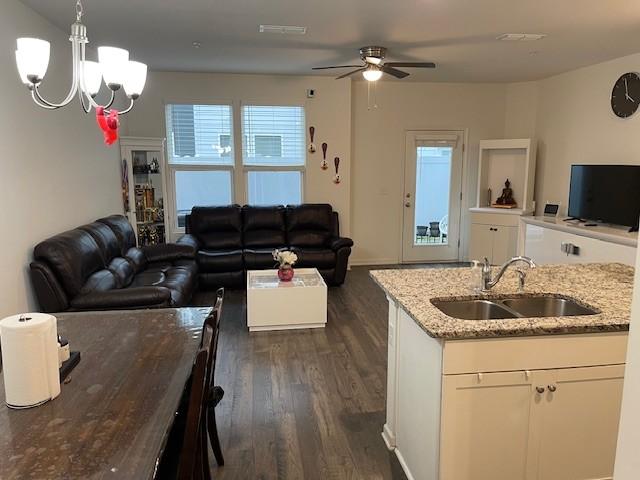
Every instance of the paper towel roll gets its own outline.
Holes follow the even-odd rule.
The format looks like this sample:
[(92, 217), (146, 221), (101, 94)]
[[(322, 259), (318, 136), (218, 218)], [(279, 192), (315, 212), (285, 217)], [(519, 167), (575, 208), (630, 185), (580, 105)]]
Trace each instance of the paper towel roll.
[(39, 313), (29, 313), (8, 317), (0, 321), (0, 341), (1, 345), (6, 404), (11, 408), (27, 408), (39, 405), (58, 396), (60, 392), (58, 361), (57, 323), (55, 316)]

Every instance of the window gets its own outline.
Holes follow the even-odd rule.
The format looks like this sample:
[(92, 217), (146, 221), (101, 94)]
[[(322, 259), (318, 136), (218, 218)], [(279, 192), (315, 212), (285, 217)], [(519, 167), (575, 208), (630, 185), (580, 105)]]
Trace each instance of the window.
[(183, 230), (185, 215), (189, 213), (194, 206), (213, 205), (224, 205), (233, 203), (233, 180), (234, 160), (232, 128), (232, 110), (230, 105), (166, 105), (167, 145), (169, 167), (168, 171), (172, 202), (169, 208), (173, 210), (172, 230)]
[(243, 146), (242, 159), (246, 177), (247, 195), (247, 203), (255, 205), (296, 204), (302, 202), (302, 187), (306, 156), (304, 108), (295, 106), (244, 106), (242, 112)]

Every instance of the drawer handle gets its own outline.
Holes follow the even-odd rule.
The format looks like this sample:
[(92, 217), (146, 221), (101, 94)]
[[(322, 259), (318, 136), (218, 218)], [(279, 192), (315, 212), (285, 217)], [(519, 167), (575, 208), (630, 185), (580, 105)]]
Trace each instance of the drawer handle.
[(545, 388), (542, 386), (537, 386), (536, 388), (536, 392), (539, 394), (543, 394), (545, 392)]
[(553, 385), (548, 385), (548, 387), (547, 387), (549, 391), (553, 393), (553, 391), (554, 393), (557, 389), (556, 385), (551, 384)]

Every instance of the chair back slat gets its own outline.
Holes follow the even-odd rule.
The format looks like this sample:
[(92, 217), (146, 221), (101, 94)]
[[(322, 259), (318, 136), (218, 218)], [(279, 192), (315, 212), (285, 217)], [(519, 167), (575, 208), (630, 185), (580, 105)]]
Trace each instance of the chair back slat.
[(192, 378), (186, 418), (186, 422), (178, 467), (178, 480), (190, 480), (203, 478), (202, 463), (198, 461), (202, 454), (202, 448), (203, 418), (207, 395), (210, 387), (210, 375), (208, 370), (213, 354), (213, 343), (214, 331), (210, 326), (205, 325), (202, 338), (201, 347), (196, 357), (192, 372)]

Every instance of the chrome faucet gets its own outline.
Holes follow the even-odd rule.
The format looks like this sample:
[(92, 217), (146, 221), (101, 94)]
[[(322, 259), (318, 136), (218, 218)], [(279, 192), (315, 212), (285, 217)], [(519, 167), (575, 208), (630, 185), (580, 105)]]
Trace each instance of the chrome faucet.
[[(536, 265), (531, 258), (524, 256), (515, 256), (503, 264), (494, 278), (491, 278), (491, 266), (487, 257), (485, 257), (482, 269), (482, 291), (487, 292), (497, 284), (500, 280), (508, 267), (513, 264), (519, 262), (524, 262), (528, 264), (530, 268), (535, 268)], [(522, 270), (518, 269), (516, 271), (518, 275), (519, 283), (519, 291), (523, 291), (525, 286), (526, 272)]]

